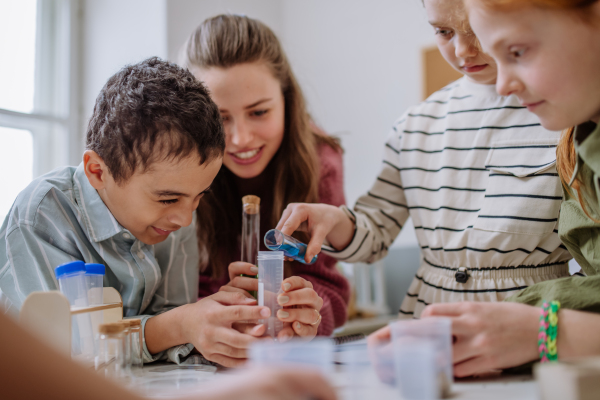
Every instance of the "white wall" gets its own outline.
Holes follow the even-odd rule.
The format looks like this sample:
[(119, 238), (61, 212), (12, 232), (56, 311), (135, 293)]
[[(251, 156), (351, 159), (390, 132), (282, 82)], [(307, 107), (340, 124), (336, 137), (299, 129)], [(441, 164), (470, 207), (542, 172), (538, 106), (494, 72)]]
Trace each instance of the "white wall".
[[(96, 96), (106, 79), (123, 65), (155, 54), (177, 62), (180, 49), (192, 30), (205, 18), (224, 12), (240, 13), (262, 20), (278, 34), (306, 95), (312, 115), (325, 130), (340, 137), (345, 151), (345, 190), (348, 204), (352, 205), (371, 185), (379, 171), (384, 142), (393, 122), (409, 106), (421, 101), (421, 48), (433, 44), (433, 33), (427, 22), (420, 0), (304, 0), (300, 1), (290, 0), (85, 0), (83, 23), (84, 30), (83, 69), (83, 122), (87, 124)], [(406, 246), (418, 244), (410, 222), (396, 241), (396, 245)]]
[[(340, 137), (345, 151), (345, 187), (348, 205), (352, 205), (358, 197), (369, 189), (380, 169), (384, 143), (394, 121), (410, 106), (421, 100), (421, 48), (433, 44), (433, 32), (426, 19), (420, 0), (380, 0), (376, 1), (350, 0), (305, 0), (284, 2), (283, 15), (284, 31), (282, 39), (289, 57), (307, 98), (312, 115), (325, 130)], [(417, 245), (416, 238), (410, 222), (396, 241), (396, 245)]]
[(179, 62), (179, 52), (185, 41), (196, 27), (207, 18), (224, 13), (233, 13), (246, 15), (260, 20), (269, 26), (278, 36), (283, 33), (281, 21), (282, 7), (286, 2), (279, 0), (167, 0), (167, 33), (168, 55), (169, 61)]
[(80, 111), (81, 117), (81, 133), (85, 136), (85, 129), (90, 118), (97, 95), (108, 79), (124, 65), (137, 62), (152, 56), (167, 57), (166, 0), (83, 0), (81, 23), (82, 35), (81, 46), (82, 80), (81, 91), (82, 106)]

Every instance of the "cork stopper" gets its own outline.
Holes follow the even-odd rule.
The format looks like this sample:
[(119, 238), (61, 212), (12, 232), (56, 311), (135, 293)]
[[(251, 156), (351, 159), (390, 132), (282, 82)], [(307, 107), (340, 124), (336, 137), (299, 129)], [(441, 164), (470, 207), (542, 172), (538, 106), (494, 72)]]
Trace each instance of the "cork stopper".
[(257, 196), (251, 195), (247, 195), (242, 198), (243, 206), (243, 211), (248, 214), (258, 214), (260, 211), (260, 198)]
[(115, 334), (122, 333), (125, 327), (124, 323), (119, 322), (115, 322), (117, 323), (108, 323), (99, 325), (98, 330), (99, 334)]
[(132, 327), (141, 326), (141, 319), (124, 319), (120, 321), (116, 323), (118, 323), (122, 324), (127, 327)]

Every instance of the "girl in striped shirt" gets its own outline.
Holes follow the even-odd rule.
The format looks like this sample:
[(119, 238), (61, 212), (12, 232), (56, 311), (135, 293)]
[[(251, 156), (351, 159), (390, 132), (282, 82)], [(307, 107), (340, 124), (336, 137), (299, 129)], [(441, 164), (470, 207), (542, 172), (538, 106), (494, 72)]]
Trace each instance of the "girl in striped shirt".
[(326, 205), (291, 204), (284, 212), (277, 227), (289, 234), (298, 229), (308, 231), (311, 237), (307, 253), (307, 261), (319, 251), (320, 246), (326, 239), (337, 251), (326, 253), (346, 262), (373, 262), (383, 257), (409, 217), (413, 220), (422, 253), (422, 262), (399, 310), (401, 316), (417, 318), (427, 304), (463, 301), (500, 301), (536, 283), (569, 275), (567, 262), (572, 258), (557, 236), (557, 225), (562, 194), (556, 167), (556, 148), (561, 133), (545, 130), (534, 115), (521, 105), (515, 96), (499, 96), (495, 90), (497, 68), (491, 57), (480, 51), (477, 40), (470, 28), (460, 0), (424, 0), (428, 18), (434, 29), (439, 49), (446, 60), (465, 76), (434, 94), (422, 103), (409, 109), (394, 125), (385, 146), (385, 153), (381, 171), (371, 189), (358, 200), (353, 211), (343, 206), (338, 208)]

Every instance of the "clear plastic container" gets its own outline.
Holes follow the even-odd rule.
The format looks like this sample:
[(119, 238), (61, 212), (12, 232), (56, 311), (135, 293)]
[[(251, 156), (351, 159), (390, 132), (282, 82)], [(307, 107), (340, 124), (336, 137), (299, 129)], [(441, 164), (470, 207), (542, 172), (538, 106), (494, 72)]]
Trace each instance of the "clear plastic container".
[(334, 344), (332, 339), (316, 338), (311, 341), (299, 339), (293, 339), (283, 343), (277, 343), (269, 341), (256, 341), (251, 345), (249, 354), (251, 364), (259, 366), (275, 367), (280, 366), (300, 366), (317, 369), (326, 374), (331, 374), (334, 370)]
[[(271, 229), (265, 234), (264, 241), (266, 247), (273, 251), (282, 251), (286, 257), (288, 257), (305, 264), (307, 263), (304, 258), (306, 253), (307, 245), (292, 237), (284, 234), (280, 231), (276, 229)], [(313, 264), (319, 256), (315, 255), (309, 264)]]
[[(435, 389), (436, 398), (449, 396), (453, 379), (451, 318), (433, 317), (416, 320), (403, 320), (390, 323), (394, 351), (396, 374), (396, 381), (400, 376), (400, 371), (411, 369), (422, 376), (430, 378), (429, 369), (433, 367), (434, 375), (430, 383)], [(427, 361), (428, 350), (423, 342), (427, 342), (432, 346), (434, 354), (433, 359), (433, 366), (425, 362), (419, 363), (413, 360), (409, 356), (419, 357)], [(422, 353), (409, 353), (411, 346)], [(400, 387), (401, 382), (397, 382)]]
[[(84, 307), (89, 306), (85, 273), (85, 264), (81, 261), (75, 261), (63, 264), (55, 268), (55, 272), (61, 293), (67, 298), (72, 307)], [(71, 334), (72, 354), (72, 358), (87, 364), (93, 363), (94, 353), (94, 340), (91, 316), (88, 312), (72, 315), (72, 330)]]
[(426, 339), (420, 339), (413, 337), (403, 337), (393, 341), (395, 364), (395, 380), (402, 399), (411, 400), (435, 400), (441, 397), (440, 382), (437, 381), (440, 373), (436, 363), (436, 350), (434, 341)]
[(85, 274), (88, 293), (88, 301), (89, 305), (103, 305), (103, 281), (105, 273), (105, 266), (102, 264), (98, 264), (88, 263), (85, 264), (86, 272)]
[(88, 300), (85, 274), (86, 270), (85, 265), (82, 261), (75, 261), (63, 264), (55, 268), (56, 279), (58, 280), (61, 293), (68, 299), (71, 306), (83, 307), (89, 305)]
[(276, 339), (278, 334), (283, 327), (283, 322), (277, 318), (277, 311), (283, 308), (277, 303), (277, 296), (282, 293), (281, 286), (283, 280), (284, 256), (283, 252), (279, 251), (269, 252), (271, 251), (261, 251), (258, 255), (258, 267), (259, 271), (258, 278), (258, 305), (268, 307), (271, 311), (271, 317), (259, 320), (259, 323), (266, 325), (266, 335)]
[(98, 341), (98, 352), (95, 361), (95, 368), (101, 374), (109, 378), (121, 378), (125, 376), (126, 370), (126, 356), (124, 324), (119, 322), (115, 323), (103, 324), (99, 326)]
[(141, 327), (141, 319), (128, 319), (130, 331), (130, 338), (131, 360), (131, 367), (134, 369), (138, 369), (143, 367), (143, 335)]
[(124, 354), (123, 370), (127, 373), (130, 371), (132, 363), (131, 340), (131, 333), (130, 324), (129, 320), (122, 320), (118, 322), (123, 326)]
[[(377, 393), (377, 399), (397, 399), (397, 389), (392, 385), (385, 383), (381, 376), (382, 368), (384, 373), (388, 371), (393, 375), (394, 371), (392, 351), (390, 351), (391, 347), (391, 342), (387, 342), (385, 346), (377, 345), (375, 350), (383, 350), (376, 354), (377, 358), (373, 359), (373, 346), (367, 346), (366, 340), (347, 343), (335, 346), (335, 357), (338, 367), (343, 373), (344, 383), (341, 389), (340, 398), (351, 400), (361, 400), (373, 398), (373, 393)], [(389, 353), (390, 365), (382, 364), (379, 355)], [(388, 362), (386, 357), (383, 362)]]

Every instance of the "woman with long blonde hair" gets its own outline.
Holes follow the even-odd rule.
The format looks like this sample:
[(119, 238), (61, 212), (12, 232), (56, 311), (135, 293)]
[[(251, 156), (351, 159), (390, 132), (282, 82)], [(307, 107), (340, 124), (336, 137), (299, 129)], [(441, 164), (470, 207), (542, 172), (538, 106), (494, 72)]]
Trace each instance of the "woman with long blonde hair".
[[(245, 16), (225, 14), (210, 18), (201, 23), (191, 35), (184, 48), (183, 64), (210, 89), (211, 96), (220, 109), (227, 138), (223, 166), (212, 185), (211, 190), (199, 203), (197, 215), (198, 239), (201, 255), (200, 297), (208, 296), (218, 291), (236, 291), (249, 296), (247, 291), (256, 290), (257, 280), (239, 275), (256, 275), (256, 266), (240, 262), (240, 236), (242, 225), (242, 196), (255, 195), (261, 198), (261, 237), (276, 224), (286, 206), (293, 202), (326, 203), (338, 206), (344, 203), (341, 149), (337, 141), (323, 133), (312, 123), (304, 98), (280, 43), (271, 29), (259, 21)], [(285, 308), (276, 315), (286, 324), (279, 336), (283, 341), (295, 335), (306, 337), (331, 334), (334, 328), (345, 323), (349, 289), (347, 281), (335, 269), (335, 259), (320, 255), (315, 265), (306, 265), (296, 262), (286, 262), (286, 278), (278, 301)], [(244, 351), (227, 354), (227, 359), (234, 364), (245, 357)], [(262, 334), (256, 326), (237, 327), (255, 336)]]

